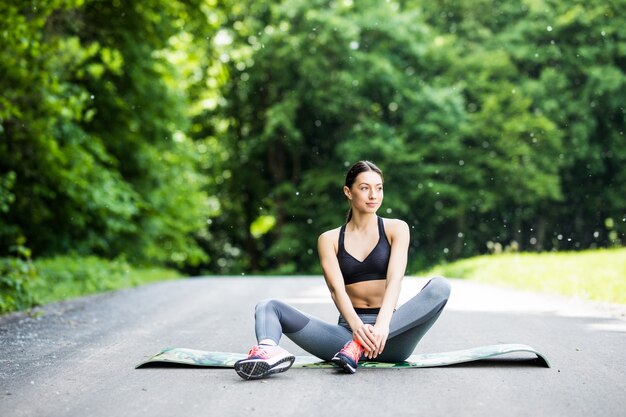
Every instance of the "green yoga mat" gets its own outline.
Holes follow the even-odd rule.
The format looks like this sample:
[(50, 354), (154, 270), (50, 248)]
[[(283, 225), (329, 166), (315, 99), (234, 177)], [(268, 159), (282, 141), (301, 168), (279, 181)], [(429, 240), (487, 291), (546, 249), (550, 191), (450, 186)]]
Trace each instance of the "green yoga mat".
[[(410, 356), (406, 361), (393, 363), (370, 361), (361, 361), (358, 367), (369, 368), (414, 368), (437, 367), (482, 360), (517, 352), (525, 352), (535, 355), (534, 359), (538, 366), (550, 367), (547, 358), (530, 346), (522, 344), (498, 344), (492, 345), (439, 353), (417, 354)], [(242, 353), (220, 352), (207, 351), (183, 348), (167, 348), (158, 353), (147, 360), (137, 365), (136, 368), (146, 367), (152, 364), (161, 364), (165, 363), (204, 367), (225, 368), (232, 368), (237, 361), (248, 356)], [(332, 368), (336, 366), (331, 363), (324, 361), (314, 356), (297, 356), (292, 368)]]

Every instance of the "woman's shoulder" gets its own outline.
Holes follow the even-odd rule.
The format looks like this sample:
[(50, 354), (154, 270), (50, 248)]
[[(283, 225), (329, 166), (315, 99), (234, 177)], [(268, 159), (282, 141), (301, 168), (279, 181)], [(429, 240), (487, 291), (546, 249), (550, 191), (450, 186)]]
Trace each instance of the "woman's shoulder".
[(393, 218), (386, 218), (380, 217), (383, 221), (385, 227), (389, 225), (390, 227), (397, 228), (408, 228), (408, 225), (405, 220)]
[(386, 234), (393, 237), (399, 234), (409, 233), (409, 226), (405, 221), (400, 219), (384, 218), (380, 217), (382, 218)]
[(339, 236), (340, 231), (342, 226), (339, 226), (339, 227), (325, 231), (319, 236), (319, 240), (321, 241), (336, 240)]
[(325, 231), (319, 236), (318, 241), (318, 249), (320, 254), (325, 253), (331, 253), (330, 250), (336, 254), (338, 250), (338, 245), (339, 235), (341, 227), (338, 227), (333, 229)]

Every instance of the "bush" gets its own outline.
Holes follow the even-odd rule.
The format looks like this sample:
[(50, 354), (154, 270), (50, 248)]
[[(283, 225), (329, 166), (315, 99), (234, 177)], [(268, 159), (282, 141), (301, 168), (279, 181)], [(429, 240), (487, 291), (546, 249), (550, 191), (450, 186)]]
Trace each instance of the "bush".
[(20, 253), (24, 258), (12, 257), (0, 258), (0, 314), (20, 310), (28, 309), (38, 305), (96, 293), (131, 287), (156, 281), (177, 278), (181, 276), (177, 271), (158, 267), (149, 267), (137, 268), (120, 259), (110, 260), (92, 256), (85, 257), (67, 256), (59, 256), (51, 258), (44, 258), (31, 261), (28, 252)]
[(37, 297), (43, 303), (55, 301), (121, 288), (132, 286), (131, 271), (131, 266), (123, 260), (107, 260), (93, 256), (84, 257), (59, 256), (51, 258), (36, 260), (37, 270), (42, 279), (39, 285), (34, 288)]
[(38, 304), (38, 300), (33, 293), (32, 288), (39, 283), (40, 279), (34, 266), (30, 259), (24, 259), (15, 257), (0, 258), (0, 313), (4, 313), (12, 311), (30, 308)]
[(146, 267), (140, 268), (133, 266), (121, 259), (110, 260), (92, 256), (85, 257), (67, 256), (59, 256), (51, 258), (41, 259), (34, 262), (41, 280), (38, 285), (34, 287), (34, 293), (37, 300), (42, 304), (92, 294), (135, 286), (152, 282), (181, 277), (178, 272), (170, 269), (155, 267)]

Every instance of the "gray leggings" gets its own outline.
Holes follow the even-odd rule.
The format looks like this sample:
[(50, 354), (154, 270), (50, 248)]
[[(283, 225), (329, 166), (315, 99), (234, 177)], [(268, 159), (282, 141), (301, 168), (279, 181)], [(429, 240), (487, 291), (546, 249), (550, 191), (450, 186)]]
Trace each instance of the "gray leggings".
[[(352, 337), (352, 332), (346, 321), (340, 315), (338, 324), (331, 324), (296, 309), (283, 302), (271, 299), (258, 302), (255, 312), (255, 326), (257, 341), (270, 339), (279, 344), (282, 333), (306, 351), (324, 360), (330, 360)], [(397, 309), (391, 318), (389, 335), (383, 353), (375, 360), (385, 362), (398, 362), (406, 360), (413, 352), (419, 341), (439, 317), (449, 297), (451, 284), (443, 277), (435, 277), (428, 282), (419, 293)], [(375, 324), (377, 314), (358, 314), (364, 324)]]

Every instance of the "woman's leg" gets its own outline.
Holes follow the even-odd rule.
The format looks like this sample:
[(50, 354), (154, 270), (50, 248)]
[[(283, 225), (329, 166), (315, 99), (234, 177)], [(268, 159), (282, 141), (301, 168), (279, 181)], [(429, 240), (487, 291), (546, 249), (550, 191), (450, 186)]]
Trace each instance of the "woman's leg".
[[(283, 333), (306, 351), (324, 360), (330, 360), (352, 337), (351, 331), (344, 327), (326, 322), (298, 310), (279, 300), (265, 300), (257, 304), (255, 318), (255, 328), (258, 342), (268, 338), (278, 344)], [(400, 307), (394, 314), (390, 323), (390, 334), (384, 351), (376, 360), (391, 362), (403, 361), (410, 356), (421, 339), (438, 318), (447, 302), (450, 292), (450, 285), (444, 277), (435, 277), (428, 282), (417, 295)]]
[(406, 360), (412, 353), (421, 339), (439, 317), (448, 300), (450, 293), (450, 284), (444, 277), (435, 277), (428, 282), (417, 295), (398, 308), (390, 321), (390, 333), (384, 351), (376, 360), (387, 362), (397, 362)]
[(283, 302), (269, 299), (259, 302), (256, 307), (255, 314), (255, 325), (256, 337), (259, 342), (269, 339), (278, 344), (283, 333), (295, 343), (308, 352), (324, 360), (330, 360), (352, 337), (351, 331), (337, 324), (331, 324), (303, 312)]

